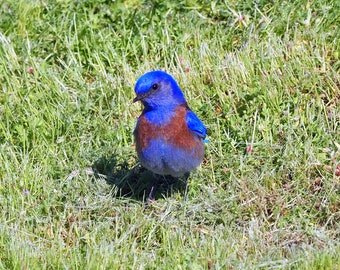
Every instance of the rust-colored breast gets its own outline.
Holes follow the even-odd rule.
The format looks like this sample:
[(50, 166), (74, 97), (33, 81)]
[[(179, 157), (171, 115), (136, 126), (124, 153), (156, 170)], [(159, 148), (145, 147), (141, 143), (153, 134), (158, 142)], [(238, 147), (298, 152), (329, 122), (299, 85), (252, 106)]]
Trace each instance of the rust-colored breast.
[(171, 144), (179, 148), (191, 150), (197, 147), (197, 143), (202, 143), (188, 128), (186, 121), (186, 114), (188, 109), (189, 108), (185, 105), (179, 107), (175, 110), (175, 114), (169, 123), (160, 126), (149, 122), (144, 113), (140, 116), (139, 121), (134, 134), (135, 135), (136, 145), (137, 151), (143, 151), (149, 144), (152, 139), (162, 138), (165, 143)]

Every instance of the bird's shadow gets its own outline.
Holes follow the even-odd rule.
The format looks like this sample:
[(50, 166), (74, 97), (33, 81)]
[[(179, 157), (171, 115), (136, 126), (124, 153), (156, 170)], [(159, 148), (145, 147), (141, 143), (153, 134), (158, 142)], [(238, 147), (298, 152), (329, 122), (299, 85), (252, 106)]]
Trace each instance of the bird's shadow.
[(153, 173), (144, 168), (138, 164), (132, 167), (127, 161), (118, 161), (116, 155), (112, 155), (109, 157), (102, 156), (92, 164), (93, 174), (95, 178), (100, 178), (105, 179), (108, 184), (116, 188), (117, 188), (116, 197), (127, 197), (141, 201), (145, 201), (148, 197), (152, 189), (154, 199), (157, 199), (170, 196), (176, 192), (179, 192), (185, 195), (187, 177), (184, 179), (177, 178), (170, 176), (160, 176), (155, 179)]

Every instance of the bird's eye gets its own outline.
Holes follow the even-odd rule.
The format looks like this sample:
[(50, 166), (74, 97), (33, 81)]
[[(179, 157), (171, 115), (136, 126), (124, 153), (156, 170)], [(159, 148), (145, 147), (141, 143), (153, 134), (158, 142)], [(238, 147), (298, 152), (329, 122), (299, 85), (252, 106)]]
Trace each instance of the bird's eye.
[(157, 90), (159, 86), (157, 83), (155, 84), (153, 84), (152, 87), (153, 90)]

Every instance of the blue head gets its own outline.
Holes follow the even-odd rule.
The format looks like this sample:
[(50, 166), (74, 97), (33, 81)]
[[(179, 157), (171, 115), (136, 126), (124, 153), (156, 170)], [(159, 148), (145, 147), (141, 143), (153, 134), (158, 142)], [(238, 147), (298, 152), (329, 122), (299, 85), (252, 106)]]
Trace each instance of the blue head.
[(167, 108), (172, 108), (182, 104), (185, 104), (186, 102), (185, 98), (182, 92), (177, 83), (173, 77), (167, 73), (163, 71), (151, 71), (141, 76), (137, 81), (135, 87), (136, 97), (132, 102), (141, 101), (147, 110), (150, 110), (160, 108), (166, 109)]

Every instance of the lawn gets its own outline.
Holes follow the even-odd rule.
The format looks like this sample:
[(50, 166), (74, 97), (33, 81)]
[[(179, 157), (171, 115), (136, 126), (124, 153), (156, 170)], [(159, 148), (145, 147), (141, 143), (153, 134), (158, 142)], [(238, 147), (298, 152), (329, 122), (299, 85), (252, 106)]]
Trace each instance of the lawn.
[[(4, 0), (0, 4), (0, 269), (340, 269), (340, 2), (336, 0), (260, 1), (180, 1), (176, 3), (134, 0), (126, 1)], [(139, 165), (135, 151), (132, 132), (143, 106), (133, 102), (135, 81), (145, 72), (156, 69), (166, 70), (176, 78), (193, 110), (208, 127), (208, 141), (203, 164), (189, 176), (186, 201), (183, 179), (164, 178), (153, 202), (145, 202), (153, 176)]]

